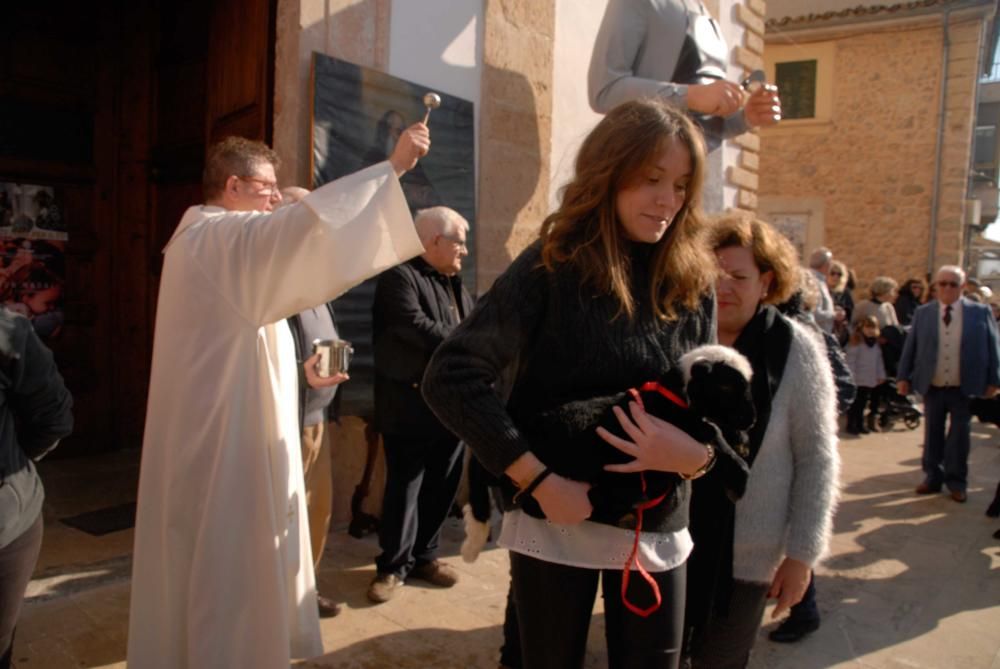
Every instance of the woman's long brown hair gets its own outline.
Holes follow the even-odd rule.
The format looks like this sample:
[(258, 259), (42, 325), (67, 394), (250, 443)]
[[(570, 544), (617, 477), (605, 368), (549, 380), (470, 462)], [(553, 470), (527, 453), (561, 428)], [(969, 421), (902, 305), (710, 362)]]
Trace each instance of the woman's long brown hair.
[(577, 156), (574, 179), (563, 189), (561, 204), (542, 224), (540, 235), (543, 241), (542, 262), (551, 272), (558, 264), (567, 263), (579, 271), (586, 283), (603, 294), (615, 295), (620, 304), (620, 312), (632, 318), (636, 311), (636, 298), (630, 288), (630, 268), (626, 237), (616, 214), (616, 195), (641, 177), (641, 171), (654, 165), (671, 138), (678, 138), (690, 153), (692, 171), (684, 202), (661, 240), (655, 243), (647, 295), (652, 312), (660, 319), (676, 320), (678, 304), (694, 310), (714, 282), (715, 262), (699, 238), (703, 220), (699, 207), (704, 176), (705, 150), (701, 132), (685, 114), (659, 101), (632, 101), (620, 105), (607, 114), (585, 139)]

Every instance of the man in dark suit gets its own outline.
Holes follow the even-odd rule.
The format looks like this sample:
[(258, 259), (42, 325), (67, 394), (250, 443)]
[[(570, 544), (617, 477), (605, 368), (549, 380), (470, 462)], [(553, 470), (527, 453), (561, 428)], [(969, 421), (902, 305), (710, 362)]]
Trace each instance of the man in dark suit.
[[(906, 340), (898, 368), (898, 391), (906, 396), (912, 388), (923, 395), (925, 402), (925, 439), (922, 463), (925, 479), (916, 489), (917, 494), (933, 494), (947, 486), (953, 500), (963, 504), (967, 498), (967, 462), (970, 446), (970, 398), (978, 396), (989, 397), (995, 395), (1000, 384), (1000, 355), (997, 326), (989, 307), (961, 297), (966, 274), (960, 267), (945, 265), (936, 274), (937, 299), (916, 309), (910, 333)], [(950, 425), (945, 436), (945, 420), (949, 415)]]
[(425, 368), (436, 348), (471, 310), (473, 303), (458, 274), (465, 254), (468, 223), (456, 212), (443, 206), (417, 211), (415, 225), (425, 250), (424, 255), (384, 272), (378, 279), (373, 307), (373, 331), (375, 378), (375, 426), (383, 436), (387, 473), (379, 537), (382, 552), (376, 560), (377, 573), (367, 592), (372, 602), (387, 602), (407, 577), (419, 578), (445, 588), (457, 582), (457, 573), (450, 566), (436, 559), (440, 530), (454, 500), (461, 475), (462, 451), (458, 438), (443, 427), (424, 402), (419, 387)]

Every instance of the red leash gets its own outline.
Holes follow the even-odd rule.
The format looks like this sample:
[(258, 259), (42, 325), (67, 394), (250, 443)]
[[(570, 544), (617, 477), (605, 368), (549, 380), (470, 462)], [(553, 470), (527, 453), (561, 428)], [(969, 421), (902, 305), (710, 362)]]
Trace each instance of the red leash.
[[(662, 602), (661, 592), (655, 580), (641, 564), (637, 556), (642, 528), (644, 511), (653, 508), (665, 500), (667, 492), (654, 499), (644, 502), (637, 507), (637, 520), (632, 550), (624, 565), (622, 578), (621, 595), (624, 605), (635, 614), (645, 618), (649, 616), (659, 608)], [(642, 577), (650, 587), (656, 601), (649, 608), (643, 609), (630, 602), (627, 596), (627, 591), (633, 563)], [(656, 382), (647, 382), (638, 389), (630, 389), (629, 393), (644, 411), (644, 404), (641, 398), (640, 392), (657, 392), (681, 407), (687, 409), (688, 405), (684, 400), (668, 389)], [(644, 496), (647, 488), (644, 472), (640, 472), (641, 489)]]

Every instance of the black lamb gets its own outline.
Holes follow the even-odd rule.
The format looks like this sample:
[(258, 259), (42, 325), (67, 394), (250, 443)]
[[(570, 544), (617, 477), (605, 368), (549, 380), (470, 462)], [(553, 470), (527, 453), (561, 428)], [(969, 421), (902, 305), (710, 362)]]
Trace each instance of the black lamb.
[[(613, 405), (621, 407), (628, 413), (628, 403), (638, 398), (647, 413), (677, 426), (699, 441), (712, 444), (717, 454), (717, 467), (736, 468), (736, 475), (726, 479), (737, 482), (733, 497), (742, 496), (748, 471), (745, 461), (747, 432), (755, 421), (750, 385), (752, 371), (749, 362), (732, 348), (716, 345), (704, 345), (690, 351), (681, 358), (679, 367), (659, 379), (622, 393), (563, 404), (541, 413), (524, 430), (532, 443), (532, 450), (546, 466), (564, 477), (592, 483), (589, 495), (594, 509), (590, 519), (630, 529), (635, 529), (638, 506), (669, 494), (681, 480), (678, 474), (654, 471), (639, 473), (613, 473), (603, 469), (606, 464), (627, 462), (631, 458), (596, 435), (596, 428), (600, 426), (617, 435), (629, 440), (612, 410)], [(536, 501), (528, 495), (517, 500), (528, 515), (544, 518), (544, 514)], [(655, 507), (646, 510), (646, 519), (659, 512)]]

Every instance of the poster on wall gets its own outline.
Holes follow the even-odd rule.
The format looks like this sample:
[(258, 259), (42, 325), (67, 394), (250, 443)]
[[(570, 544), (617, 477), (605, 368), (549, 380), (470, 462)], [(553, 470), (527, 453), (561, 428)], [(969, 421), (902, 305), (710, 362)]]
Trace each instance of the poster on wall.
[(62, 207), (52, 187), (0, 181), (0, 301), (5, 307), (30, 319), (38, 335), (45, 341), (58, 336), (64, 322), (63, 291), (65, 283), (65, 249), (68, 238)]
[[(432, 145), (430, 153), (400, 179), (411, 213), (424, 208), (442, 205), (458, 211), (470, 224), (467, 242), (469, 254), (463, 261), (462, 279), (471, 293), (475, 295), (475, 148), (473, 103), (429, 87), (315, 52), (313, 56), (312, 159), (313, 188), (388, 158), (403, 129), (423, 119), (427, 111), (422, 100), (427, 92), (438, 93), (441, 105), (431, 112), (428, 122)], [(351, 342), (355, 350), (350, 373), (352, 380), (341, 388), (341, 414), (368, 417), (372, 413), (374, 380), (371, 335), (371, 314), (375, 282), (374, 278), (349, 291), (333, 303), (340, 337)]]

